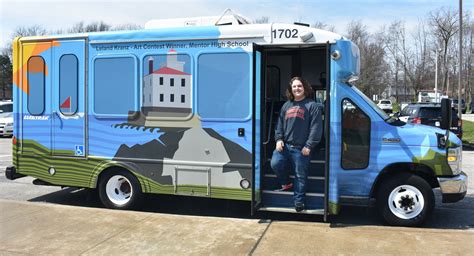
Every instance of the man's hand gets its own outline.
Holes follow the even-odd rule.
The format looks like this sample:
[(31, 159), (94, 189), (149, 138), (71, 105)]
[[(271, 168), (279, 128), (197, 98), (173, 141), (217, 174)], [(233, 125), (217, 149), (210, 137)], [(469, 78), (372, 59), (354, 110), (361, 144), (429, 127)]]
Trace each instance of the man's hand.
[(309, 148), (305, 147), (303, 147), (302, 151), (301, 149), (302, 155), (307, 156), (309, 156), (311, 151)]
[(278, 152), (282, 152), (284, 148), (284, 142), (282, 140), (278, 140), (276, 144), (276, 149)]

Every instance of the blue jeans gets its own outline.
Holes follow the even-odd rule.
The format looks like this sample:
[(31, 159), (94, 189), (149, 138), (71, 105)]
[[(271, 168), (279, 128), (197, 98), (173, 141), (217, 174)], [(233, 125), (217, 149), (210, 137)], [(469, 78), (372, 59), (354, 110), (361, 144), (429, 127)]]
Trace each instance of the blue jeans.
[(281, 185), (285, 185), (290, 183), (289, 177), (290, 173), (289, 171), (290, 169), (294, 170), (295, 175), (294, 186), (294, 201), (295, 205), (302, 203), (304, 204), (305, 200), (306, 187), (308, 172), (310, 161), (310, 156), (304, 156), (301, 152), (301, 148), (292, 147), (288, 144), (285, 144), (283, 151), (279, 153), (275, 148), (271, 161), (271, 167), (276, 174), (279, 181)]

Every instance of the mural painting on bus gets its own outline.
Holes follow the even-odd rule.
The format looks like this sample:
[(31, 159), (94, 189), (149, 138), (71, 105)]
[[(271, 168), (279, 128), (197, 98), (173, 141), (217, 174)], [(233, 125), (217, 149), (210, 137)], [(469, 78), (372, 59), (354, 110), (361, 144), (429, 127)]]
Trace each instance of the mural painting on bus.
[[(251, 153), (246, 148), (218, 133), (211, 125), (207, 126), (202, 120), (198, 113), (193, 113), (193, 78), (191, 70), (191, 57), (186, 54), (181, 54), (171, 48), (166, 54), (160, 54), (145, 56), (143, 64), (143, 78), (140, 111), (133, 114), (133, 118), (129, 118), (128, 125), (143, 127), (142, 130), (157, 128), (160, 134), (158, 138), (143, 144), (130, 146), (122, 144), (115, 154), (115, 158), (136, 158), (162, 160), (161, 164), (152, 164), (138, 163), (138, 172), (160, 184), (167, 185), (173, 185), (176, 179), (175, 175), (179, 175), (181, 184), (194, 184), (193, 175), (176, 174), (180, 168), (188, 168), (192, 166), (206, 166), (206, 162), (211, 165), (211, 186), (240, 188), (239, 182), (243, 178), (251, 181)], [(245, 164), (249, 166), (236, 168), (236, 164)], [(224, 128), (226, 123), (220, 123)]]

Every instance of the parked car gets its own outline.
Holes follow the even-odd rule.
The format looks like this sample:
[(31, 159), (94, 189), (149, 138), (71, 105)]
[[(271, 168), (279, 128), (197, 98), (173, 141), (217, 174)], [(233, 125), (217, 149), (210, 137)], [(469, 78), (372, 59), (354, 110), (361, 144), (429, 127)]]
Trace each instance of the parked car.
[[(465, 114), (467, 109), (467, 107), (464, 99), (461, 99), (461, 110), (463, 114)], [(457, 113), (458, 105), (458, 99), (453, 99), (452, 102), (452, 106), (456, 111)]]
[(0, 136), (12, 136), (13, 134), (13, 103), (10, 101), (1, 101), (0, 104)]
[(388, 113), (392, 113), (393, 109), (392, 108), (392, 102), (389, 100), (379, 100), (379, 102), (377, 104), (378, 107), (384, 111)]
[[(439, 127), (441, 123), (441, 104), (437, 103), (413, 103), (408, 105), (400, 112), (399, 116), (399, 120), (409, 123), (421, 124)], [(460, 138), (462, 138), (462, 120), (458, 118), (456, 109), (452, 108), (452, 121), (450, 130), (454, 133)]]

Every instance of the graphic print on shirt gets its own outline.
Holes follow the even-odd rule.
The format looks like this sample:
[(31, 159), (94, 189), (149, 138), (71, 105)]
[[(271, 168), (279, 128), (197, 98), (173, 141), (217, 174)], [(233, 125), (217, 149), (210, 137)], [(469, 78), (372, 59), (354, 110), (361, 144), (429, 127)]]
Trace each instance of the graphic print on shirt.
[(299, 106), (295, 106), (288, 109), (285, 114), (285, 120), (289, 119), (290, 118), (302, 118), (300, 119), (304, 120), (305, 109)]

